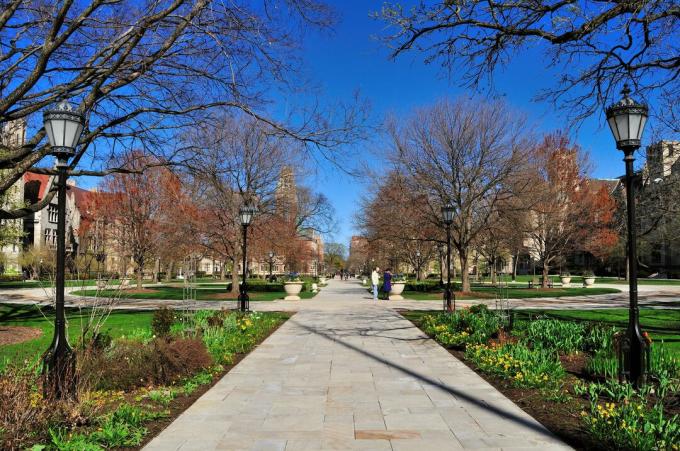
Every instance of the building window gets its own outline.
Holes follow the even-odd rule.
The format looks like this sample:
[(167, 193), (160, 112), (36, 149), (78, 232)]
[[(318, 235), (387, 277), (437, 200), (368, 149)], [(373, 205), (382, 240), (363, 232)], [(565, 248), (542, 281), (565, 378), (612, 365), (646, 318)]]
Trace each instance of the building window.
[(52, 204), (48, 205), (48, 221), (52, 223), (56, 223), (58, 220), (58, 210), (56, 205)]

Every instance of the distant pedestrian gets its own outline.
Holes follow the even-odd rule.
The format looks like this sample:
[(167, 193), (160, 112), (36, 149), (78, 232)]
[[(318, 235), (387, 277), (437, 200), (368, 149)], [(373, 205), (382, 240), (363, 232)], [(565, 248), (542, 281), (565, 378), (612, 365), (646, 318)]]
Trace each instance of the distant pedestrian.
[(384, 300), (389, 300), (389, 293), (391, 290), (391, 281), (392, 277), (391, 270), (389, 267), (388, 269), (386, 269), (383, 275), (383, 285), (382, 289), (384, 296)]
[(371, 274), (371, 279), (373, 294), (373, 300), (376, 301), (378, 300), (378, 295), (379, 273), (379, 267), (375, 267)]

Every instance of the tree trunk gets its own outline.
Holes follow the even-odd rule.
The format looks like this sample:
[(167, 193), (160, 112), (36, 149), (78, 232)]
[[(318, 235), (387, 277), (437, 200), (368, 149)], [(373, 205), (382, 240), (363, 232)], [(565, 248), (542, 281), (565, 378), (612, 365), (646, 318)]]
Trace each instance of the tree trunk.
[(143, 266), (138, 264), (137, 267), (137, 289), (142, 289), (143, 279)]
[(517, 272), (519, 256), (519, 252), (518, 252), (512, 257), (514, 258), (513, 265), (512, 282), (516, 281)]
[(221, 281), (225, 281), (226, 279), (226, 263), (223, 261), (221, 261), (221, 265), (220, 278)]
[(166, 270), (165, 281), (170, 282), (172, 279), (173, 274), (174, 270), (174, 261), (170, 261), (166, 266)]
[(467, 251), (459, 250), (459, 258), (461, 265), (462, 292), (471, 292), (470, 285), (470, 279), (469, 277)]
[(544, 263), (542, 271), (542, 275), (543, 279), (542, 282), (542, 286), (543, 290), (548, 288), (548, 278), (549, 268), (548, 264)]
[(232, 279), (231, 293), (234, 294), (238, 294), (239, 292), (239, 277), (238, 264), (236, 259), (232, 257), (231, 261), (232, 265), (232, 275), (231, 279)]
[(491, 282), (492, 286), (495, 286), (497, 281), (496, 278), (495, 256), (491, 260), (490, 274), (491, 278)]

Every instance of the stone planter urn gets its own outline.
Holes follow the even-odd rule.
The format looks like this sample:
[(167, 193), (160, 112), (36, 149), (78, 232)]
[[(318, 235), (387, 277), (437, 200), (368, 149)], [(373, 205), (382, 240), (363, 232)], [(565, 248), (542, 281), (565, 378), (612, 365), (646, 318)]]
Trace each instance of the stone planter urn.
[(402, 294), (404, 290), (406, 283), (407, 282), (393, 282), (389, 293), (389, 300), (403, 300), (403, 298)]
[(321, 285), (325, 285), (327, 282), (327, 278), (325, 276), (321, 276), (320, 278), (319, 276), (319, 281)]
[(317, 293), (319, 291), (317, 283), (312, 283), (311, 288), (311, 289), (313, 293)]
[(570, 285), (571, 280), (571, 276), (560, 276), (562, 287), (569, 287)]
[(284, 288), (287, 295), (283, 300), (292, 301), (296, 301), (301, 299), (299, 295), (302, 290), (303, 285), (303, 281), (291, 281), (284, 283)]
[(584, 287), (588, 288), (593, 286), (595, 282), (595, 278), (594, 276), (590, 276), (586, 277), (584, 275), (583, 279), (583, 283)]

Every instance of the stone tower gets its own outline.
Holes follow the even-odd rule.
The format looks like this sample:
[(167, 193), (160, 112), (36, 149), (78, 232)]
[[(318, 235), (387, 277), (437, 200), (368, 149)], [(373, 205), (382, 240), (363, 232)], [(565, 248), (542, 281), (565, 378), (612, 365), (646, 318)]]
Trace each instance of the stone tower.
[(275, 194), (276, 206), (279, 213), (286, 218), (296, 217), (297, 212), (297, 191), (294, 172), (292, 167), (288, 166), (284, 166), (281, 171)]
[(657, 143), (649, 146), (646, 148), (647, 160), (647, 168), (650, 180), (663, 179), (669, 176), (673, 173), (680, 173), (680, 142), (674, 141), (661, 141)]

